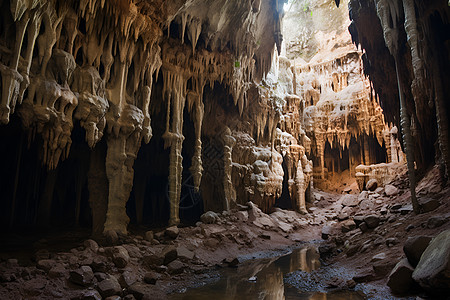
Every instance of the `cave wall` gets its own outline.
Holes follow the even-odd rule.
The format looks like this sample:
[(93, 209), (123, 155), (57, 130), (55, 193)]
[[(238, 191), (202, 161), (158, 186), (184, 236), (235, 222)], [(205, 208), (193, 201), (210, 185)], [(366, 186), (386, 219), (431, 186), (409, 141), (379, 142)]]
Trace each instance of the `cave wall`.
[[(401, 125), (411, 129), (412, 140), (410, 150), (419, 172), (425, 171), (430, 165), (437, 163), (441, 165), (442, 177), (448, 177), (449, 163), (449, 139), (448, 122), (449, 108), (448, 101), (450, 76), (447, 71), (450, 65), (450, 7), (446, 1), (385, 1), (368, 1), (350, 0), (349, 5), (350, 17), (352, 21), (349, 28), (353, 41), (363, 49), (365, 53), (363, 57), (364, 71), (373, 83), (374, 89), (385, 112), (387, 121), (395, 124), (400, 129), (400, 115), (399, 86), (404, 99), (406, 116), (410, 120)], [(396, 64), (398, 68), (398, 78), (396, 74)]]
[(354, 46), (347, 28), (350, 24), (347, 7), (348, 1), (342, 1), (341, 6), (337, 8), (334, 1), (317, 0), (313, 1), (289, 1), (286, 5), (287, 10), (283, 26), (286, 34), (286, 46), (283, 50), (290, 61), (290, 75), (293, 93), (304, 100), (301, 119), (304, 133), (311, 145), (308, 154), (314, 165), (314, 186), (320, 188), (328, 188), (332, 177), (347, 170), (350, 176), (355, 177), (357, 173), (356, 167), (360, 165), (371, 165), (383, 163), (404, 161), (403, 153), (398, 146), (398, 139), (396, 123), (387, 122), (371, 81), (365, 77), (363, 64), (364, 54)]
[[(0, 112), (2, 152), (6, 154), (2, 178), (13, 178), (1, 184), (6, 197), (2, 198), (2, 208), (8, 209), (18, 204), (33, 208), (28, 226), (33, 226), (38, 220), (57, 221), (58, 210), (52, 209), (58, 197), (74, 206), (59, 210), (72, 211), (77, 226), (81, 215), (91, 214), (94, 233), (113, 231), (126, 234), (130, 218), (137, 223), (168, 222), (177, 225), (180, 221), (180, 202), (184, 196), (181, 192), (189, 185), (188, 192), (198, 198), (198, 194), (214, 199), (214, 192), (207, 196), (210, 186), (202, 180), (205, 149), (201, 144), (214, 137), (223, 156), (222, 164), (225, 171), (218, 180), (222, 182), (219, 192), (223, 197), (222, 209), (228, 209), (231, 202), (236, 202), (231, 178), (233, 137), (225, 121), (218, 132), (209, 131), (217, 120), (205, 117), (225, 101), (229, 111), (238, 116), (249, 110), (249, 92), (253, 81), (260, 81), (271, 68), (274, 46), (281, 48), (281, 19), (283, 12), (283, 1), (249, 1), (215, 0), (206, 4), (202, 1), (131, 1), (125, 0), (103, 1), (13, 1), (0, 1), (0, 87), (1, 93)], [(31, 178), (23, 178), (25, 164), (22, 152), (31, 157)], [(13, 229), (17, 218), (12, 214), (5, 218)], [(35, 186), (30, 192), (21, 195), (27, 186)], [(251, 136), (257, 132), (242, 125)], [(12, 153), (17, 155), (9, 161)]]

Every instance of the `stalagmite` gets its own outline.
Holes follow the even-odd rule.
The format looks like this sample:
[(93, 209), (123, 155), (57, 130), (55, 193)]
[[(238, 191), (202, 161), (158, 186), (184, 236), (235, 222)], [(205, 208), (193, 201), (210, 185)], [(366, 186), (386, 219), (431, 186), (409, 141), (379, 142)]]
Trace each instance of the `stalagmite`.
[(173, 70), (173, 66), (163, 64), (163, 68), (164, 84), (163, 93), (168, 105), (167, 123), (166, 130), (163, 135), (166, 148), (170, 148), (170, 152), (169, 157), (170, 161), (169, 172), (169, 192), (170, 210), (169, 225), (175, 225), (180, 222), (179, 215), (179, 204), (181, 191), (182, 169), (183, 171), (182, 162), (183, 158), (181, 154), (184, 137), (182, 132), (183, 124), (183, 114), (186, 98), (186, 83), (183, 72), (178, 69)]
[(297, 197), (298, 201), (297, 204), (297, 210), (302, 213), (308, 213), (306, 208), (305, 195), (306, 188), (305, 181), (305, 177), (303, 171), (302, 164), (301, 160), (299, 160), (297, 166), (297, 171), (296, 175), (295, 180), (297, 191)]
[[(227, 2), (221, 11), (211, 11), (219, 2), (206, 7), (198, 0), (175, 3), (164, 1), (70, 1), (28, 1), (2, 1), (2, 7), (7, 8), (2, 14), (0, 25), (3, 31), (0, 52), (0, 123), (7, 124), (15, 110), (28, 135), (30, 146), (42, 138), (42, 163), (49, 169), (59, 169), (61, 160), (74, 158), (69, 155), (74, 142), (76, 152), (83, 148), (84, 142), (79, 140), (79, 134), (85, 134), (85, 143), (93, 153), (89, 170), (77, 169), (78, 179), (89, 174), (90, 203), (93, 213), (94, 234), (111, 231), (126, 233), (129, 220), (125, 207), (132, 191), (134, 174), (133, 166), (143, 142), (149, 143), (154, 133), (151, 125), (155, 113), (167, 113), (167, 130), (162, 136), (166, 146), (170, 148), (169, 195), (171, 206), (170, 225), (179, 223), (178, 207), (181, 193), (182, 175), (183, 118), (185, 102), (189, 101), (189, 111), (194, 124), (195, 138), (190, 170), (196, 192), (200, 189), (203, 175), (202, 140), (205, 130), (203, 125), (205, 113), (203, 94), (206, 84), (213, 90), (223, 87), (242, 116), (248, 108), (248, 93), (256, 77), (262, 77), (268, 70), (275, 43), (279, 42), (280, 10), (272, 11), (274, 3), (255, 2), (250, 5), (241, 4), (236, 7)], [(232, 183), (232, 164), (234, 133), (232, 129), (223, 134), (223, 162), (226, 172), (221, 184), (226, 195), (224, 204), (228, 209), (231, 201), (235, 201)], [(258, 120), (258, 139), (274, 141), (279, 115), (271, 105)], [(264, 157), (277, 182), (264, 192), (272, 202), (279, 193), (279, 156), (273, 154)], [(80, 180), (77, 186), (76, 205), (76, 217), (82, 216), (84, 181)], [(138, 222), (142, 222), (146, 188), (137, 196)], [(175, 36), (168, 26), (171, 22), (180, 31), (181, 37)], [(96, 151), (105, 151), (106, 159), (102, 161)], [(162, 97), (167, 105), (167, 111), (159, 103)], [(186, 35), (191, 45), (183, 44)], [(264, 31), (255, 30), (259, 25)], [(267, 124), (269, 133), (264, 131)]]
[(202, 128), (204, 113), (204, 105), (202, 99), (202, 94), (198, 95), (198, 94), (189, 93), (188, 96), (188, 102), (192, 102), (191, 106), (193, 106), (191, 110), (194, 116), (195, 140), (195, 146), (194, 154), (192, 158), (192, 165), (190, 171), (193, 176), (194, 182), (194, 187), (196, 191), (199, 191), (202, 175), (203, 171), (201, 153), (202, 155), (202, 145), (201, 136)]
[(223, 182), (225, 198), (225, 210), (230, 210), (231, 206), (231, 202), (234, 202), (236, 197), (232, 182), (232, 150), (236, 142), (235, 138), (231, 135), (231, 130), (227, 127), (223, 132), (221, 138), (224, 144), (224, 154), (223, 158), (224, 162), (224, 167)]

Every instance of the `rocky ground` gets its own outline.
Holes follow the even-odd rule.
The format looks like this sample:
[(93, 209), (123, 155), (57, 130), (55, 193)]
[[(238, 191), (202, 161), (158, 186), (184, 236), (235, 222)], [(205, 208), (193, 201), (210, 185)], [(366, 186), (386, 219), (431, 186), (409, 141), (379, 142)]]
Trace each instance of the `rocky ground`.
[[(27, 248), (12, 252), (13, 247), (4, 247), (0, 257), (0, 299), (165, 299), (167, 294), (213, 281), (219, 268), (233, 266), (241, 262), (241, 257), (251, 258), (253, 254), (272, 250), (281, 251), (305, 242), (319, 243), (319, 250), (325, 266), (321, 271), (307, 275), (301, 273), (293, 274), (287, 281), (293, 285), (308, 282), (304, 276), (323, 276), (314, 281), (329, 289), (350, 288), (362, 289), (369, 297), (382, 299), (391, 294), (386, 286), (391, 269), (404, 257), (403, 247), (408, 237), (423, 236), (433, 237), (450, 227), (449, 187), (441, 188), (438, 171), (435, 167), (421, 181), (417, 188), (419, 198), (428, 212), (415, 216), (410, 205), (405, 171), (401, 172), (390, 186), (360, 193), (355, 190), (355, 184), (348, 188), (341, 188), (342, 195), (315, 191), (315, 202), (309, 204), (309, 215), (301, 215), (295, 212), (277, 209), (269, 215), (265, 214), (252, 203), (221, 214), (207, 213), (196, 226), (180, 228), (174, 227), (159, 231), (136, 232), (126, 236), (111, 235), (101, 240), (83, 239), (79, 236), (42, 239)], [(413, 290), (414, 284), (407, 292), (426, 296), (421, 289)], [(332, 270), (346, 270), (334, 274)], [(71, 242), (61, 243), (69, 238)]]

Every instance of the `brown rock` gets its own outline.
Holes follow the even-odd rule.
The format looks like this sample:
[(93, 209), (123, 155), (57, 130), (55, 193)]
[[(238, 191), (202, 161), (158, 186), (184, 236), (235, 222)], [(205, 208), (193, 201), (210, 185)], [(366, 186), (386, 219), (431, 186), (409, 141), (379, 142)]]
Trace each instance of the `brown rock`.
[(115, 277), (111, 276), (109, 278), (102, 281), (98, 283), (97, 288), (102, 296), (103, 297), (105, 298), (113, 295), (117, 295), (121, 293), (122, 289), (118, 281)]
[(412, 275), (413, 279), (421, 285), (424, 288), (433, 293), (440, 293), (450, 295), (450, 289), (450, 230), (445, 230), (433, 239), (423, 253), (417, 266)]
[(440, 206), (440, 204), (439, 200), (434, 199), (430, 198), (419, 198), (418, 201), (420, 206), (423, 213), (426, 213), (432, 211), (436, 209)]
[(432, 238), (428, 236), (416, 236), (414, 237), (408, 237), (403, 247), (403, 250), (410, 264), (414, 267), (416, 267), (420, 260), (420, 258), (425, 250), (428, 246)]
[(78, 269), (71, 271), (70, 270), (70, 275), (69, 280), (74, 283), (80, 285), (84, 286), (88, 286), (92, 284), (92, 281), (94, 277), (93, 271), (92, 271), (91, 267), (87, 266), (83, 266)]
[(56, 261), (55, 260), (47, 259), (43, 259), (38, 261), (36, 267), (43, 270), (47, 272), (56, 265)]
[(169, 274), (173, 274), (173, 275), (182, 273), (185, 267), (185, 266), (182, 262), (178, 260), (175, 260), (173, 261), (167, 265)]
[(366, 189), (370, 191), (375, 191), (378, 186), (378, 183), (376, 179), (370, 179), (366, 184)]
[(179, 234), (179, 230), (177, 226), (173, 226), (166, 229), (164, 234), (169, 238), (174, 239), (176, 239), (177, 238)]
[(380, 222), (380, 218), (378, 216), (374, 215), (369, 215), (364, 217), (364, 221), (367, 225), (367, 227), (372, 229), (377, 227), (378, 226)]
[(387, 285), (389, 286), (393, 293), (400, 294), (404, 294), (408, 292), (414, 285), (414, 281), (412, 276), (414, 269), (409, 263), (405, 257), (397, 264), (391, 272), (388, 280)]
[(341, 228), (342, 232), (345, 233), (350, 231), (356, 228), (356, 225), (354, 221), (352, 220), (347, 220), (343, 222), (342, 221)]
[(148, 240), (146, 241), (152, 242), (154, 238), (154, 234), (153, 231), (147, 231), (145, 234), (145, 240)]
[(167, 265), (173, 261), (177, 259), (178, 255), (177, 249), (173, 246), (167, 246), (167, 247), (163, 249), (162, 254), (164, 257), (164, 265)]
[(157, 280), (159, 280), (160, 276), (158, 273), (153, 272), (149, 272), (145, 274), (144, 278), (144, 282), (148, 284), (152, 284), (152, 285), (156, 284)]
[(114, 264), (119, 268), (125, 268), (127, 265), (130, 259), (130, 257), (127, 250), (122, 246), (116, 246), (115, 248), (114, 246), (113, 260)]

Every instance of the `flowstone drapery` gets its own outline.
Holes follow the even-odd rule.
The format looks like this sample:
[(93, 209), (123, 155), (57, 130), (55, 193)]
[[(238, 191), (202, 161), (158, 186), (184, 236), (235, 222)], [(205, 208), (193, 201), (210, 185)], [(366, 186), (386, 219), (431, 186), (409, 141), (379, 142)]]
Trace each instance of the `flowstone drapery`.
[[(203, 90), (207, 84), (212, 88), (217, 84), (224, 86), (241, 115), (247, 107), (247, 94), (252, 80), (259, 80), (269, 71), (274, 47), (281, 44), (280, 26), (283, 9), (279, 1), (254, 1), (214, 0), (207, 6), (201, 1), (134, 1), (126, 0), (104, 1), (12, 1), (0, 1), (1, 14), (0, 59), (0, 123), (8, 124), (12, 115), (16, 112), (29, 136), (29, 144), (42, 140), (42, 162), (50, 170), (57, 169), (63, 160), (68, 158), (73, 142), (73, 132), (84, 134), (86, 143), (93, 153), (103, 153), (105, 143), (98, 147), (103, 138), (106, 142), (106, 157), (104, 161), (95, 155), (91, 157), (88, 185), (95, 232), (103, 230), (126, 233), (129, 220), (125, 207), (133, 188), (134, 164), (142, 143), (149, 143), (153, 135), (152, 113), (166, 113), (167, 128), (162, 137), (170, 152), (169, 182), (170, 224), (178, 224), (183, 167), (184, 116), (186, 107), (194, 125), (195, 137), (189, 171), (192, 175), (195, 189), (198, 193), (202, 180), (202, 145), (204, 110)], [(224, 162), (227, 172), (223, 180), (227, 202), (234, 200), (231, 178), (232, 133), (224, 134)], [(101, 224), (105, 198), (104, 193), (105, 173), (108, 185), (106, 224)], [(138, 210), (144, 209), (143, 197), (138, 197), (135, 204)], [(98, 195), (101, 205), (94, 200), (94, 195)], [(142, 221), (142, 210), (137, 214)], [(79, 193), (83, 190), (80, 182)]]

